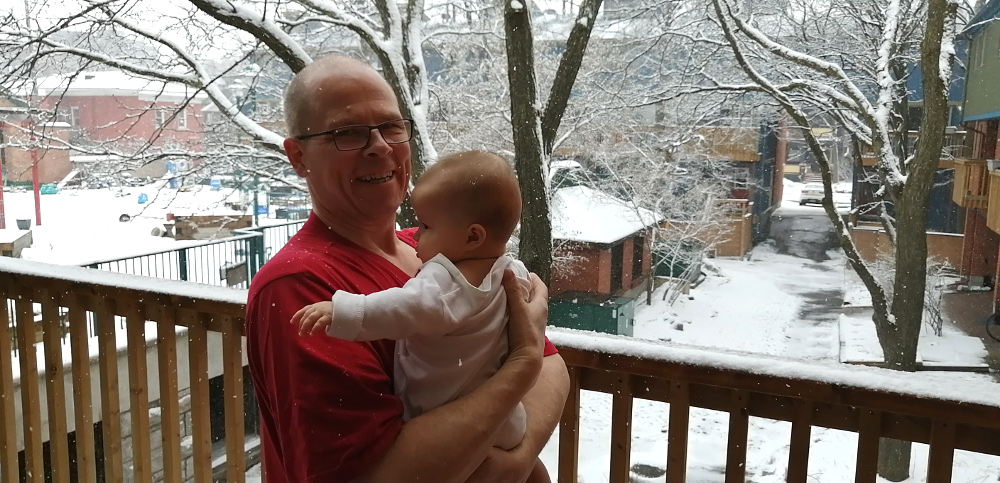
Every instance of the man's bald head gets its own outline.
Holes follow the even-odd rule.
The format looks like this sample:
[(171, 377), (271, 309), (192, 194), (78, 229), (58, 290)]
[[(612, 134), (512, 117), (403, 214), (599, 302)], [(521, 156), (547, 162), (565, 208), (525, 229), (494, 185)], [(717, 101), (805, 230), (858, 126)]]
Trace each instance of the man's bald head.
[(380, 74), (368, 64), (358, 59), (340, 55), (334, 55), (315, 60), (293, 76), (286, 90), (284, 98), (284, 113), (286, 129), (288, 137), (293, 137), (305, 134), (310, 127), (308, 123), (312, 117), (317, 85), (320, 81), (335, 77), (363, 77), (375, 79), (391, 91), (391, 89)]

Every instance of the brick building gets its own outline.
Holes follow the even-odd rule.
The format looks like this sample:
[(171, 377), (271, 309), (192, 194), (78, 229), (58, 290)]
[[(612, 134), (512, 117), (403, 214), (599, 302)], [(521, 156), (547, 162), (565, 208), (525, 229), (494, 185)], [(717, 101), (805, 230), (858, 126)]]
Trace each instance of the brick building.
[(550, 291), (551, 297), (566, 292), (575, 291), (622, 296), (631, 296), (645, 288), (650, 278), (651, 260), (650, 252), (651, 230), (663, 218), (653, 212), (637, 207), (604, 193), (585, 186), (556, 189), (552, 202), (552, 235), (557, 247), (555, 256), (562, 259), (553, 269)]
[(8, 98), (0, 98), (0, 178), (4, 183), (32, 181), (32, 151), (27, 147), (31, 142), (32, 127), (36, 133), (37, 146), (35, 154), (38, 164), (39, 183), (52, 183), (61, 180), (70, 170), (69, 151), (61, 148), (60, 141), (67, 141), (69, 133), (66, 125), (61, 123), (33, 124), (27, 105)]
[[(85, 147), (110, 142), (116, 150), (127, 153), (133, 150), (146, 149), (150, 146), (173, 146), (191, 151), (200, 151), (204, 142), (202, 108), (211, 103), (207, 95), (186, 85), (142, 78), (120, 71), (84, 71), (68, 76), (56, 76), (39, 79), (34, 103), (39, 108), (51, 113), (51, 117), (67, 126), (68, 140)], [(132, 175), (157, 176), (165, 174), (165, 160), (144, 167), (142, 171)]]

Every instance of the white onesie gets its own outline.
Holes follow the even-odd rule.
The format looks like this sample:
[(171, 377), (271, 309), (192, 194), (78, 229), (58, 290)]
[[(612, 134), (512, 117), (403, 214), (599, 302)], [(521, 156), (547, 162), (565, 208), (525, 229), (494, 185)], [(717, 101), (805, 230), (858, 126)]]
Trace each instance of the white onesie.
[[(498, 371), (508, 354), (506, 293), (501, 284), (504, 269), (509, 267), (526, 290), (530, 288), (527, 270), (522, 263), (507, 256), (499, 257), (479, 287), (472, 286), (449, 259), (439, 253), (422, 266), (417, 275), (398, 288), (393, 288), (367, 295), (359, 295), (338, 291), (333, 296), (333, 318), (326, 334), (345, 340), (397, 339), (393, 374), (395, 394), (403, 400), (405, 421), (469, 393)], [(494, 446), (508, 450), (519, 444), (525, 432), (526, 416), (520, 402), (496, 438)]]

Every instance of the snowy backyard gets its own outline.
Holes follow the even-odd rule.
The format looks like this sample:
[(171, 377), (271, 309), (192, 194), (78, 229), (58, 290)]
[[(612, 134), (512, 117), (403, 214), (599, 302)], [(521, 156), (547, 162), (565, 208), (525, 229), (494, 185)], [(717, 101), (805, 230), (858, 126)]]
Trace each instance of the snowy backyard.
[[(828, 250), (817, 260), (779, 253), (779, 249), (796, 254), (795, 243), (778, 244), (771, 240), (756, 246), (746, 259), (707, 259), (704, 268), (706, 280), (671, 305), (662, 300), (665, 284), (652, 293), (652, 305), (640, 304), (636, 308), (635, 337), (674, 344), (680, 347), (703, 347), (812, 361), (824, 367), (835, 367), (843, 347), (838, 323), (845, 291), (853, 279), (838, 249)], [(43, 226), (33, 228), (35, 246), (24, 251), (24, 258), (63, 264), (78, 264), (89, 260), (178, 247), (188, 243), (149, 235), (167, 211), (218, 209), (224, 199), (238, 194), (207, 189), (184, 193), (152, 187), (129, 189), (126, 196), (116, 196), (117, 189), (74, 191), (42, 196)], [(722, 482), (724, 477), (728, 414), (693, 407), (691, 411), (688, 482)], [(580, 427), (580, 481), (588, 483), (608, 481), (609, 449), (611, 426), (611, 395), (583, 392)], [(790, 424), (751, 417), (747, 470), (748, 480), (759, 483), (785, 481)], [(813, 428), (809, 465), (810, 481), (834, 483), (853, 480), (857, 443), (856, 433)], [(632, 463), (657, 468), (665, 467), (669, 405), (637, 399), (633, 411)], [(954, 482), (1000, 481), (1000, 458), (956, 452)], [(805, 233), (824, 232), (821, 207), (798, 207), (796, 183), (786, 182), (784, 206), (775, 217), (796, 213), (808, 218)], [(18, 218), (31, 218), (33, 203), (31, 192), (7, 193), (4, 197), (8, 222)], [(978, 384), (995, 384), (988, 374), (923, 372), (928, 385), (962, 380)], [(922, 481), (926, 470), (926, 446), (915, 444), (911, 482)], [(119, 213), (139, 214), (141, 206), (136, 201), (139, 192), (148, 192), (152, 200), (141, 215), (126, 223), (118, 222)], [(557, 438), (553, 438), (541, 457), (553, 474), (558, 462)], [(249, 481), (259, 481), (258, 468), (251, 468)]]
[[(189, 314), (176, 300), (155, 311), (228, 323), (227, 377), (213, 380), (236, 384), (238, 333), (247, 287), (262, 262), (275, 253), (308, 213), (306, 187), (340, 186), (356, 170), (350, 190), (398, 186), (401, 195), (410, 169), (416, 177), (443, 156), (472, 149), (499, 153), (512, 162), (523, 194), (519, 250), (530, 267), (551, 267), (554, 308), (563, 294), (620, 296), (603, 316), (629, 337), (550, 327), (550, 340), (564, 349), (574, 383), (595, 391), (582, 391), (577, 436), (579, 482), (619, 481), (631, 464), (631, 482), (664, 481), (670, 427), (676, 442), (686, 435), (687, 482), (724, 482), (745, 469), (745, 482), (872, 480), (865, 470), (899, 480), (906, 475), (905, 458), (895, 440), (876, 450), (879, 437), (935, 442), (930, 465), (928, 445), (913, 443), (907, 482), (1000, 483), (1000, 340), (985, 334), (994, 313), (1000, 244), (1000, 0), (850, 0), (846, 2), (608, 0), (481, 1), (289, 0), (280, 2), (102, 0), (0, 2), (0, 243), (4, 254), (52, 266), (7, 260), (12, 273), (31, 265), (38, 287), (21, 287), (15, 274), (0, 286), (16, 313), (18, 353), (56, 344), (58, 316), (133, 317), (116, 335), (140, 342), (142, 319), (149, 325), (174, 322), (153, 319), (146, 293), (106, 306), (104, 297), (76, 290), (62, 292), (79, 300), (64, 305), (49, 287), (107, 274), (79, 266), (135, 273), (117, 286), (81, 281), (92, 289), (147, 284), (220, 294), (226, 313)], [(130, 468), (141, 480), (185, 466), (131, 453), (131, 434), (152, 430), (142, 405), (151, 398), (170, 405), (185, 396), (133, 386), (135, 423), (112, 447), (110, 473)], [(24, 431), (8, 431), (0, 418), (3, 481), (44, 473), (29, 387), (20, 403)], [(221, 446), (185, 456), (200, 472), (223, 469), (242, 475), (247, 466), (222, 460)], [(225, 406), (227, 425), (242, 409), (230, 398), (240, 387), (196, 397), (198, 416)], [(110, 362), (113, 323), (101, 327), (107, 347), (94, 345), (71, 323), (79, 351), (91, 346)], [(364, 163), (381, 135), (394, 165), (383, 173)], [(552, 475), (559, 468), (558, 431), (540, 455)], [(83, 471), (104, 471), (106, 463), (78, 454)], [(101, 376), (105, 402), (119, 389), (112, 376)], [(130, 375), (141, 379), (141, 352), (130, 354)], [(12, 451), (24, 447), (23, 468), (8, 464)], [(52, 450), (48, 459), (67, 465), (68, 451)], [(248, 482), (261, 483), (260, 466), (248, 468)], [(400, 219), (416, 222), (408, 203), (399, 208)], [(114, 412), (100, 415), (113, 439)], [(5, 362), (0, 397), (11, 391)], [(208, 323), (174, 323), (193, 333)]]

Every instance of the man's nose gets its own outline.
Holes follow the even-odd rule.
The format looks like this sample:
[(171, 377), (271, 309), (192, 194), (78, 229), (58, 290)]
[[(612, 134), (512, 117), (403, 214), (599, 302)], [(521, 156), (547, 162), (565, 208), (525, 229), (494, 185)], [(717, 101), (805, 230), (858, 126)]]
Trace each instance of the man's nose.
[(374, 128), (369, 131), (369, 136), (368, 144), (365, 151), (380, 151), (387, 152), (392, 149), (383, 136), (380, 129)]

